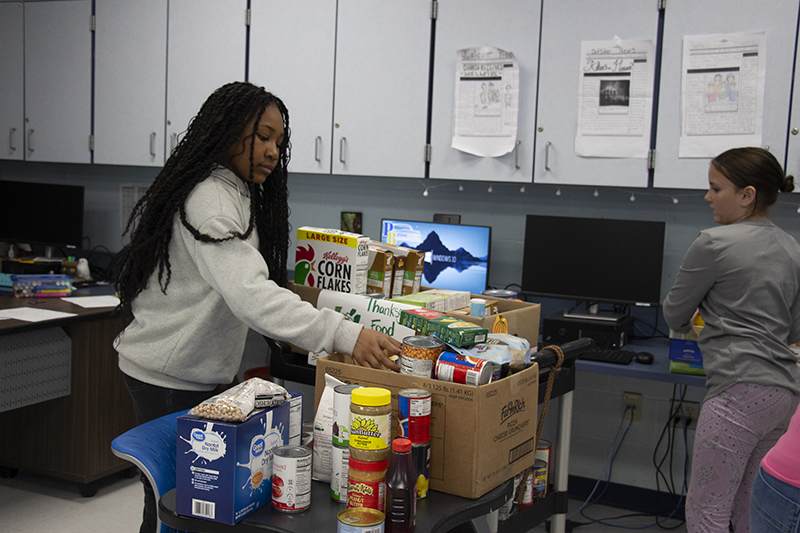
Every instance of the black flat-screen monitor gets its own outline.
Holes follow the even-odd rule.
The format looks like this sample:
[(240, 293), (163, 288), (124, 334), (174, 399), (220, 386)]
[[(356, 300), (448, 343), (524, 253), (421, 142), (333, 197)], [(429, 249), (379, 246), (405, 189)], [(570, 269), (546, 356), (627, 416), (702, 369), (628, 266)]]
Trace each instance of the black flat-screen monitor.
[(52, 247), (80, 248), (82, 243), (84, 210), (84, 186), (8, 181), (0, 180), (0, 238), (0, 242), (5, 242), (18, 244), (45, 245), (47, 252), (52, 252)]
[(630, 305), (659, 306), (660, 298), (665, 222), (656, 221), (620, 220), (615, 219), (528, 215), (526, 219), (521, 292), (544, 297), (585, 301), (588, 306), (601, 302)]
[(491, 235), (491, 227), (455, 224), (423, 222), (394, 219), (382, 219), (381, 228), (381, 242), (399, 245), (425, 252), (422, 285), (442, 289), (468, 291), (474, 294), (479, 294), (486, 289), (488, 284)]

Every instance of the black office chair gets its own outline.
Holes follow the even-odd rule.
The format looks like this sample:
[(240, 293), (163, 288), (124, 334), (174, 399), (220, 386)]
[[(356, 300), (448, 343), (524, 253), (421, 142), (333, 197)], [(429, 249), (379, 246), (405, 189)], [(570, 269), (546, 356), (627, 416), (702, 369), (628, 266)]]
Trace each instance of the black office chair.
[(283, 341), (278, 341), (269, 337), (263, 336), (270, 350), (270, 376), (272, 381), (279, 385), (284, 386), (284, 381), (287, 380), (309, 385), (314, 387), (316, 380), (316, 367), (308, 364), (306, 355), (293, 352), (290, 344)]

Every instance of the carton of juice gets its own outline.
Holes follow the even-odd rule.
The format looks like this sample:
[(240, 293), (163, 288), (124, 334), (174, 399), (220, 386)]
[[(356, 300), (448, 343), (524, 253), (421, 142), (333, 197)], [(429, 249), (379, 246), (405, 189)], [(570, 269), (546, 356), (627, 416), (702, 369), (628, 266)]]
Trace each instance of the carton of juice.
[(300, 227), (297, 232), (296, 246), (295, 283), (327, 290), (357, 294), (365, 294), (367, 285), (367, 274), (369, 266), (369, 237), (339, 230), (308, 227)]
[(389, 250), (370, 244), (369, 247), (369, 265), (367, 276), (367, 282), (366, 293), (383, 293), (387, 298), (391, 296), (392, 286), (392, 282), (394, 274), (394, 254)]

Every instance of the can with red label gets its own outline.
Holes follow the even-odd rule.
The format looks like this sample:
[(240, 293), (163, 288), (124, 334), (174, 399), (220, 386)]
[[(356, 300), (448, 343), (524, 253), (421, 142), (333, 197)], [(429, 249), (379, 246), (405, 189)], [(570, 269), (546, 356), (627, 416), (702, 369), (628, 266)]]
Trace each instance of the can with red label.
[(398, 437), (409, 439), (413, 443), (426, 443), (430, 441), (431, 392), (424, 389), (413, 388), (409, 389), (403, 389), (398, 392)]
[(290, 513), (302, 512), (310, 508), (311, 490), (312, 450), (303, 446), (286, 445), (273, 449), (272, 502), (273, 508), (281, 512)]
[(474, 357), (467, 356), (454, 352), (445, 351), (440, 355), (435, 367), (435, 373), (436, 379), (475, 386), (486, 384), (491, 381), (493, 370), (491, 364), (486, 360)]

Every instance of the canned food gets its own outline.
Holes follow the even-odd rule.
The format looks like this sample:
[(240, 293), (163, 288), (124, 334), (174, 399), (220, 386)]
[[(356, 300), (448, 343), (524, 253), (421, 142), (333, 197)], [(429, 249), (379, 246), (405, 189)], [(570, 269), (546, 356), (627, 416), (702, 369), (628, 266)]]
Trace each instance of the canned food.
[(430, 441), (431, 394), (428, 390), (414, 388), (412, 389), (403, 389), (398, 392), (398, 437), (407, 438), (413, 443), (425, 443)]
[(548, 475), (547, 480), (548, 485), (552, 483), (552, 443), (544, 439), (540, 439), (537, 444), (537, 448), (535, 452), (535, 459), (544, 461), (547, 466)]
[(384, 526), (385, 516), (383, 512), (374, 509), (366, 508), (349, 508), (338, 512), (338, 533), (384, 533)]
[(332, 439), (333, 446), (340, 446), (344, 447), (349, 445), (350, 422), (350, 414), (351, 394), (354, 389), (362, 387), (357, 384), (344, 384), (334, 387), (333, 412)]
[(532, 502), (534, 502), (542, 499), (546, 496), (547, 490), (548, 464), (541, 460), (535, 460), (533, 467), (531, 468), (532, 486)]
[(347, 491), (349, 463), (350, 452), (349, 447), (332, 446), (332, 451), (331, 491), (331, 498), (336, 501), (343, 503), (347, 503)]
[(422, 377), (431, 378), (435, 362), (441, 353), (444, 347), (444, 341), (435, 337), (422, 335), (405, 337), (402, 343), (400, 361), (401, 373)]
[(383, 511), (385, 509), (386, 483), (385, 477), (388, 463), (387, 459), (372, 462), (360, 461), (351, 456), (349, 462), (347, 496), (347, 508), (370, 508)]
[(469, 385), (477, 386), (489, 383), (492, 378), (493, 370), (491, 364), (486, 360), (474, 357), (466, 356), (453, 352), (443, 352), (436, 363), (435, 372), (436, 379)]
[(292, 513), (305, 511), (310, 507), (311, 493), (311, 482), (312, 452), (308, 447), (289, 445), (273, 449), (272, 504), (275, 509), (281, 512)]
[(417, 499), (426, 498), (429, 487), (430, 467), (430, 442), (424, 443), (412, 443), (412, 463), (415, 469), (417, 476)]

